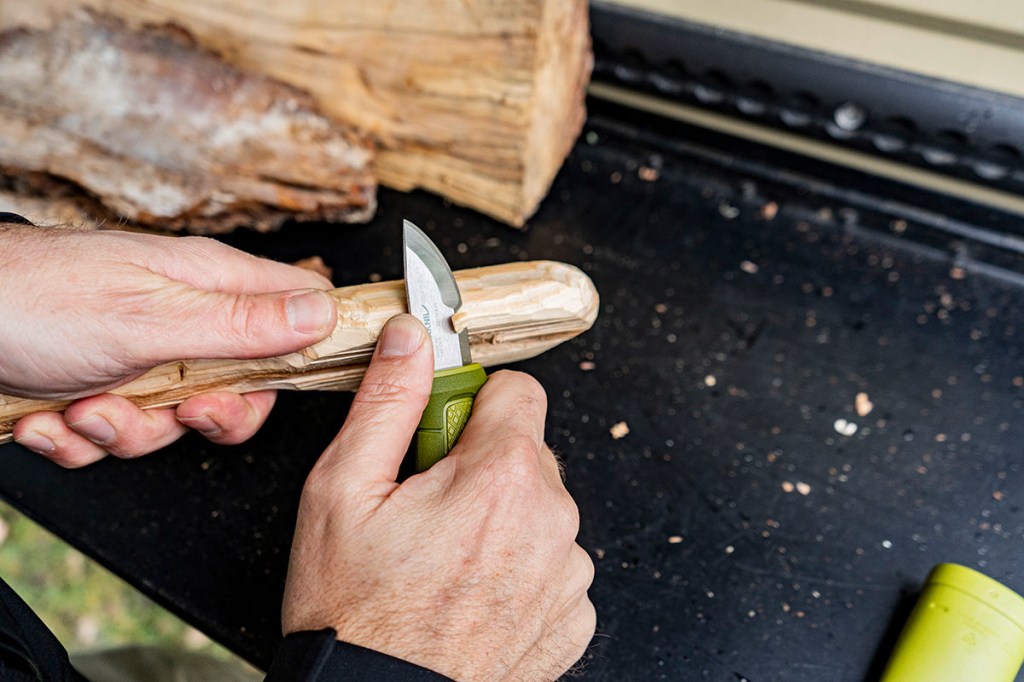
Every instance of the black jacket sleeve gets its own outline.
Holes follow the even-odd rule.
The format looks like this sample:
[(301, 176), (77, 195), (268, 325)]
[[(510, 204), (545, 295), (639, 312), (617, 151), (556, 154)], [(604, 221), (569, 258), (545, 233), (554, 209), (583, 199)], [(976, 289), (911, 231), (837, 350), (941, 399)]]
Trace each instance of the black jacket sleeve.
[(84, 678), (72, 668), (66, 651), (56, 638), (29, 607), (4, 581), (0, 578), (0, 680), (7, 682), (84, 682)]
[[(449, 678), (396, 658), (361, 647), (336, 641), (333, 628), (319, 631), (293, 633), (285, 638), (266, 678), (267, 682), (324, 682), (336, 680), (352, 682), (444, 682)], [(4, 682), (87, 682), (74, 668), (63, 646), (23, 600), (0, 577), (0, 679)]]
[(408, 662), (362, 647), (337, 641), (334, 629), (293, 633), (285, 637), (264, 682), (326, 682), (330, 680), (343, 680), (347, 682), (438, 682), (450, 681), (447, 677)]

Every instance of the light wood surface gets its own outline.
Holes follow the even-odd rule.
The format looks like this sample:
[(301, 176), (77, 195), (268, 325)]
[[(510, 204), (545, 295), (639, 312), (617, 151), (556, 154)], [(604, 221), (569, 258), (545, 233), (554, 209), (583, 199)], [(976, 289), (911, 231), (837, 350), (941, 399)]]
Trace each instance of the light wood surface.
[[(392, 281), (341, 288), (331, 292), (338, 304), (339, 320), (335, 332), (323, 341), (300, 352), (263, 360), (187, 360), (160, 365), (142, 376), (111, 391), (144, 408), (173, 406), (198, 393), (221, 390), (244, 392), (268, 389), (318, 390), (356, 390), (384, 325), (392, 316), (407, 311), (403, 281)], [(486, 367), (530, 358), (589, 329), (598, 314), (598, 295), (590, 279), (575, 267), (551, 261), (530, 261), (455, 272), (463, 300), (456, 325), (469, 331), (473, 359)], [(12, 429), (19, 418), (40, 411), (62, 411), (71, 401), (42, 401), (0, 395), (0, 443), (10, 441)]]
[(371, 170), (371, 144), (319, 113), (309, 95), (265, 77), (242, 73), (171, 30), (129, 31), (121, 20), (71, 16), (51, 30), (31, 29), (0, 34), (0, 167), (6, 175), (34, 175), (52, 180), (35, 182), (42, 195), (64, 190), (52, 178), (67, 180), (84, 189), (99, 218), (202, 233), (221, 232), (240, 226), (274, 228), (286, 219), (364, 221), (374, 214), (376, 182)]
[(220, 53), (231, 63), (254, 73), (267, 75), (310, 93), (329, 116), (374, 138), (379, 151), (373, 168), (382, 183), (402, 190), (423, 187), (517, 226), (533, 213), (582, 127), (585, 91), (592, 64), (586, 0), (406, 0), (401, 3), (346, 0), (220, 0), (205, 2), (170, 0), (3, 0), (0, 4), (0, 28), (19, 26), (49, 27), (56, 18), (86, 7), (103, 10), (137, 25), (171, 22), (193, 34), (199, 43)]

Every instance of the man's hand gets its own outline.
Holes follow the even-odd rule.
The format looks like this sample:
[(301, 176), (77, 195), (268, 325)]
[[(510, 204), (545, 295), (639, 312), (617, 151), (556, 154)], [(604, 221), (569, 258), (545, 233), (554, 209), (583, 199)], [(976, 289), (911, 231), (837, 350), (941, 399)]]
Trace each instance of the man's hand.
[(336, 306), (323, 291), (331, 283), (315, 273), (251, 256), (212, 240), (200, 238), (173, 238), (121, 232), (66, 230), (7, 225), (0, 230), (0, 392), (26, 397), (48, 398), (90, 396), (71, 405), (63, 415), (51, 411), (22, 418), (14, 430), (15, 441), (66, 466), (84, 466), (110, 453), (127, 458), (145, 454), (176, 440), (190, 426), (217, 443), (237, 443), (249, 438), (262, 424), (275, 401), (273, 391), (249, 394), (213, 393), (191, 398), (174, 409), (140, 410), (126, 399), (102, 393), (161, 363), (180, 359), (269, 357), (298, 350), (328, 335), (336, 323)]
[(396, 484), (397, 473), (428, 398), (432, 381), (432, 351), (426, 331), (414, 317), (398, 316), (388, 324), (342, 430), (311, 471), (302, 496), (283, 603), (283, 632), (335, 628), (339, 639), (398, 657), (460, 680), (536, 680), (556, 678), (581, 657), (595, 630), (595, 610), (587, 595), (594, 569), (589, 556), (575, 541), (579, 521), (577, 508), (563, 485), (556, 460), (543, 441), (546, 398), (537, 381), (520, 373), (496, 372), (478, 394), (471, 419), (452, 453), (428, 471)]

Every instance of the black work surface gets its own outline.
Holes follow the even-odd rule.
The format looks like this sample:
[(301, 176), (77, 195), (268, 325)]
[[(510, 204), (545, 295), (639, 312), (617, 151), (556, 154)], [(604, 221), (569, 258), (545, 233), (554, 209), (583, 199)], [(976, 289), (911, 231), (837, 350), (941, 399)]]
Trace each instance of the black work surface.
[[(717, 136), (593, 103), (589, 126), (527, 232), (521, 234), (426, 194), (382, 191), (380, 215), (368, 226), (292, 226), (275, 235), (238, 234), (229, 242), (286, 261), (319, 253), (334, 268), (337, 285), (400, 277), (400, 218), (410, 217), (435, 239), (455, 269), (519, 259), (555, 259), (579, 265), (592, 277), (602, 296), (600, 318), (586, 335), (515, 368), (535, 374), (549, 392), (548, 440), (566, 459), (567, 484), (582, 510), (581, 542), (598, 566), (592, 593), (600, 623), (582, 679), (861, 680), (876, 676), (920, 584), (934, 563), (955, 561), (981, 570), (1019, 591), (1024, 590), (1021, 563), (1024, 497), (1021, 340), (1024, 304), (1017, 257), (946, 237), (945, 229), (981, 215), (997, 226), (1005, 218)], [(344, 394), (288, 394), (254, 441), (226, 449), (193, 437), (138, 461), (107, 460), (81, 471), (63, 471), (12, 445), (0, 449), (0, 494), (176, 612), (255, 663), (266, 666), (279, 639), (279, 606), (297, 500), (305, 474), (342, 422), (351, 397)], [(854, 397), (863, 391), (874, 405), (869, 415), (857, 416)], [(841, 435), (836, 420), (855, 424), (856, 433)], [(629, 434), (616, 440), (611, 431), (622, 422)]]

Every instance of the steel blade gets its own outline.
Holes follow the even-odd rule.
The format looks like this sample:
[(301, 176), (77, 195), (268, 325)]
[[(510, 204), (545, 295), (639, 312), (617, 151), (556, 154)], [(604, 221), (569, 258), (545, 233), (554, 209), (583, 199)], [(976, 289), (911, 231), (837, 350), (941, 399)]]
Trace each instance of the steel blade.
[(464, 330), (462, 334), (457, 333), (452, 324), (452, 316), (462, 305), (461, 296), (450, 268), (441, 253), (433, 243), (417, 226), (406, 219), (403, 228), (405, 283), (410, 313), (417, 317), (426, 327), (433, 343), (435, 371), (461, 366), (470, 362), (468, 347), (468, 336)]

